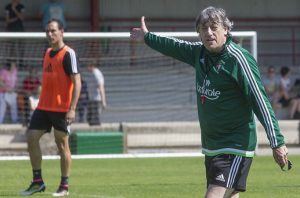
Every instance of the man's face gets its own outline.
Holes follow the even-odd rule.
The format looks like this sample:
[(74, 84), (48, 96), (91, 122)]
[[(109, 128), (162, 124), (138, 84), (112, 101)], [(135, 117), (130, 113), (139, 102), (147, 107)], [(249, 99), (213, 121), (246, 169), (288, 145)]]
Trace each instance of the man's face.
[(48, 24), (46, 31), (46, 35), (50, 45), (53, 46), (53, 45), (57, 45), (62, 41), (63, 37), (63, 30), (60, 30), (58, 27), (58, 26), (57, 22), (52, 22)]
[(271, 77), (275, 76), (275, 69), (273, 68), (269, 68), (268, 71), (268, 75)]
[(213, 52), (219, 52), (223, 49), (223, 45), (225, 44), (228, 32), (227, 29), (225, 29), (221, 23), (215, 22), (207, 22), (207, 23), (200, 25), (200, 27), (198, 31), (201, 40), (208, 51)]
[(89, 64), (87, 68), (89, 72), (92, 72), (94, 70), (95, 66), (93, 64)]

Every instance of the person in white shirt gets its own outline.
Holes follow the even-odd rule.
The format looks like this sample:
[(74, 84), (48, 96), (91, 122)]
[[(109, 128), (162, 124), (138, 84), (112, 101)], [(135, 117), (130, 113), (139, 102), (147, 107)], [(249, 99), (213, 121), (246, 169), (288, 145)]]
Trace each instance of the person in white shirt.
[(276, 110), (278, 105), (278, 99), (280, 84), (280, 80), (276, 74), (276, 71), (274, 66), (269, 66), (266, 75), (262, 76), (262, 81), (268, 97), (271, 103), (274, 110)]
[(290, 94), (292, 94), (291, 90), (293, 86), (292, 83), (292, 82), (289, 76), (290, 70), (288, 67), (282, 67), (280, 71), (281, 74), (280, 83), (279, 102), (282, 106), (283, 107), (288, 107), (290, 108), (289, 115), (289, 119), (294, 119), (296, 112), (300, 110), (300, 100), (298, 97), (294, 97)]
[(89, 125), (101, 125), (101, 121), (100, 116), (102, 109), (105, 109), (107, 105), (106, 102), (106, 98), (104, 82), (104, 77), (101, 71), (96, 67), (96, 64), (97, 63), (93, 62), (88, 65), (88, 75), (86, 80), (88, 93), (88, 103), (87, 114), (87, 118)]

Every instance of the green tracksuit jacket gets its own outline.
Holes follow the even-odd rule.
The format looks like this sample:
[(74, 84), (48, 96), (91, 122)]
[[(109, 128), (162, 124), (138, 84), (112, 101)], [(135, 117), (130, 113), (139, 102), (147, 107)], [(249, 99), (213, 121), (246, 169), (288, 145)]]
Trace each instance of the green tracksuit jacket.
[(173, 38), (159, 36), (149, 32), (144, 35), (145, 43), (155, 50), (193, 66), (196, 72), (196, 85), (198, 112), (201, 130), (202, 151), (205, 155), (212, 156), (223, 153), (228, 154), (234, 154), (249, 157), (253, 157), (257, 142), (254, 112), (257, 117), (264, 127), (272, 149), (284, 145), (284, 138), (281, 133), (276, 119), (270, 103), (267, 97), (260, 78), (260, 74), (256, 62), (249, 52), (233, 42), (231, 37), (228, 37), (223, 51), (217, 54), (213, 54), (208, 52), (202, 43), (198, 42), (189, 42)]

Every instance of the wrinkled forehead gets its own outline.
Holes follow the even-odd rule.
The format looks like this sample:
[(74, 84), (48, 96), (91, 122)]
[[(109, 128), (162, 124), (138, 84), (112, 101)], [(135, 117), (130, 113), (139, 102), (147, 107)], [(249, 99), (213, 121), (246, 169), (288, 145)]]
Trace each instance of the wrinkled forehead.
[(204, 23), (200, 23), (200, 27), (203, 27), (201, 28), (206, 27), (213, 27), (214, 25), (214, 27), (218, 26), (222, 26), (223, 27), (222, 23), (218, 21), (208, 21)]
[(221, 16), (215, 13), (210, 13), (208, 14), (203, 14), (200, 20), (200, 25), (203, 26), (211, 25), (216, 24), (222, 24), (222, 20)]

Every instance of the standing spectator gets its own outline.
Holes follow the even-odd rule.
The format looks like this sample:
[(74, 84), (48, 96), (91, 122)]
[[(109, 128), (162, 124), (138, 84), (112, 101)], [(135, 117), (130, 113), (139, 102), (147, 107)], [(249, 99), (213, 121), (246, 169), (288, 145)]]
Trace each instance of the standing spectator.
[(289, 113), (289, 119), (294, 119), (294, 117), (297, 111), (299, 110), (300, 106), (300, 100), (297, 96), (298, 93), (294, 93), (291, 91), (293, 87), (293, 85), (289, 75), (290, 73), (290, 68), (285, 66), (281, 68), (280, 72), (281, 76), (280, 81), (279, 102), (282, 106), (283, 107), (288, 107), (290, 108)]
[[(5, 13), (6, 31), (9, 32), (24, 32), (24, 27), (23, 23), (24, 19), (24, 9), (25, 9), (24, 5), (20, 3), (20, 0), (11, 0), (11, 3), (7, 4), (5, 8)], [(21, 61), (17, 61), (17, 62), (21, 68), (23, 65), (24, 48), (23, 45), (22, 40), (18, 39), (13, 40), (15, 41), (8, 42), (9, 47), (8, 52), (8, 56), (15, 59), (17, 58)]]
[(5, 6), (6, 16), (5, 14), (6, 30), (9, 32), (23, 32), (24, 30), (23, 22), (24, 18), (24, 5), (20, 3), (20, 0), (12, 0), (10, 1), (12, 2)]
[(280, 82), (277, 76), (276, 77), (276, 72), (274, 66), (269, 66), (268, 68), (267, 75), (266, 75), (262, 77), (262, 81), (264, 85), (267, 95), (271, 103), (274, 110), (276, 110), (278, 98), (279, 90), (280, 86)]
[(0, 80), (1, 84), (0, 91), (0, 123), (3, 123), (4, 118), (7, 106), (7, 104), (10, 108), (11, 119), (12, 123), (17, 123), (18, 119), (17, 102), (17, 94), (15, 89), (17, 80), (17, 66), (15, 62), (9, 62), (11, 63), (7, 63), (6, 68), (2, 69), (0, 72)]
[(86, 82), (87, 82), (88, 98), (88, 109), (87, 118), (89, 125), (100, 125), (101, 121), (100, 116), (102, 109), (105, 109), (107, 105), (106, 102), (106, 97), (104, 83), (104, 77), (101, 71), (96, 67), (96, 63), (92, 63), (88, 65), (88, 74)]
[(5, 68), (0, 68), (0, 124), (3, 123), (4, 117), (6, 110), (6, 102), (4, 96), (6, 91), (5, 82)]
[(48, 26), (46, 31), (46, 35), (50, 46), (45, 52), (43, 62), (42, 89), (37, 108), (33, 113), (27, 133), (28, 150), (32, 167), (33, 179), (29, 187), (20, 194), (24, 196), (28, 196), (38, 192), (45, 191), (46, 186), (42, 177), (42, 155), (39, 142), (40, 138), (46, 133), (51, 131), (53, 126), (55, 140), (60, 156), (60, 168), (61, 180), (57, 190), (52, 196), (65, 196), (69, 195), (69, 179), (71, 168), (71, 154), (69, 144), (70, 125), (75, 121), (76, 107), (80, 93), (81, 85), (81, 80), (77, 58), (75, 51), (64, 43), (63, 36), (64, 31), (62, 23), (58, 20), (54, 19), (48, 22)]
[(149, 31), (142, 16), (140, 27), (133, 28), (131, 32), (131, 39), (138, 41), (143, 41), (151, 48), (163, 54), (174, 58), (190, 65), (195, 69), (197, 101), (199, 119), (201, 130), (202, 152), (205, 156), (205, 161), (207, 188), (205, 196), (207, 198), (239, 197), (239, 192), (246, 191), (246, 181), (254, 155), (257, 141), (256, 136), (255, 118), (254, 113), (263, 125), (270, 142), (274, 159), (281, 168), (288, 165), (287, 149), (276, 118), (261, 81), (257, 63), (253, 57), (247, 50), (236, 44), (232, 40), (231, 30), (233, 25), (222, 8), (208, 7), (201, 11), (196, 20), (195, 27), (200, 39), (203, 42), (190, 42), (174, 38), (161, 36)]
[(28, 70), (28, 74), (24, 79), (22, 85), (22, 92), (24, 103), (24, 111), (23, 113), (24, 117), (23, 124), (27, 126), (29, 124), (30, 118), (30, 109), (29, 100), (29, 96), (33, 95), (33, 92), (36, 91), (41, 83), (39, 78), (37, 75), (38, 73), (36, 68), (31, 66)]
[(64, 13), (65, 11), (64, 3), (60, 0), (49, 0), (43, 4), (40, 11), (40, 14), (42, 18), (42, 24), (43, 30), (46, 30), (48, 21), (52, 19), (56, 19), (61, 21), (63, 25), (65, 30), (66, 30), (67, 26)]

